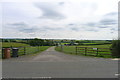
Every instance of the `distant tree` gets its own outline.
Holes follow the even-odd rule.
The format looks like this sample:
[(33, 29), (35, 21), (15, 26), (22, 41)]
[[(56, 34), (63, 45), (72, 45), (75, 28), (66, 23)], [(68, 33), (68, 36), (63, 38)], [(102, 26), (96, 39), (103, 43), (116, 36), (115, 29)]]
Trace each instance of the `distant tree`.
[(44, 40), (36, 38), (34, 39), (29, 40), (29, 44), (32, 46), (42, 46), (44, 42)]
[(16, 40), (15, 39), (11, 39), (8, 41), (12, 42), (16, 42)]
[(79, 41), (77, 41), (75, 42), (79, 44), (77, 45), (83, 45), (83, 42)]
[(76, 40), (71, 40), (70, 43), (70, 45), (74, 45), (75, 41)]
[(80, 43), (80, 41), (76, 41), (76, 43)]
[(34, 39), (29, 40), (29, 44), (32, 46), (51, 46), (55, 45), (53, 41), (54, 40), (45, 40), (36, 38)]
[(5, 39), (4, 42), (9, 42), (9, 40)]

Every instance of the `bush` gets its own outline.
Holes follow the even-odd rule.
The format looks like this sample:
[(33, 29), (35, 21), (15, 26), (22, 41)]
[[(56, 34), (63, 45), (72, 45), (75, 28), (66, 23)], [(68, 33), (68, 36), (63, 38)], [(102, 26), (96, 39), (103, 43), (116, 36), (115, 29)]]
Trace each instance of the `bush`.
[(120, 57), (120, 40), (114, 40), (113, 39), (111, 48), (112, 56), (115, 57)]

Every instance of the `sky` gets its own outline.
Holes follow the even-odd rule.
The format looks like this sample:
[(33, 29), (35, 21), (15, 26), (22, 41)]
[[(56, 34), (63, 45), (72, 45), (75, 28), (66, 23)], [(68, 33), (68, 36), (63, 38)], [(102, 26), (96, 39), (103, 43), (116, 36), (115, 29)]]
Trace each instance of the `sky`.
[(2, 35), (0, 35), (0, 37), (5, 38), (33, 38), (52, 39), (68, 39), (87, 40), (112, 40), (117, 38), (118, 36), (118, 0), (4, 0), (0, 2), (0, 16), (0, 25), (3, 27), (0, 27), (0, 31)]

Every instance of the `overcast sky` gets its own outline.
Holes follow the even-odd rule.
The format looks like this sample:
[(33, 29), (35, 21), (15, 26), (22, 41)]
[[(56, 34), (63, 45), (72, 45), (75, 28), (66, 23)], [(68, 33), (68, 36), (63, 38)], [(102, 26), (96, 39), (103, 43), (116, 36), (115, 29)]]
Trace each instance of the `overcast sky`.
[(36, 38), (64, 39), (90, 39), (97, 40), (112, 39), (116, 39), (118, 35), (118, 0), (54, 0), (56, 1), (50, 0), (2, 0), (0, 4), (1, 6), (0, 11), (1, 9), (0, 15), (2, 15), (2, 23), (0, 19), (0, 24), (2, 24), (2, 36), (0, 37), (9, 38)]

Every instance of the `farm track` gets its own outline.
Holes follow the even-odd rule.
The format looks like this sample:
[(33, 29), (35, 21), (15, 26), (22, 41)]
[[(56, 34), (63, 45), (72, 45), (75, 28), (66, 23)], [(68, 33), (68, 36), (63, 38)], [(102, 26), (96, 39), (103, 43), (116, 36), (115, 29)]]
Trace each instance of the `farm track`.
[(3, 60), (3, 66), (2, 64), (3, 70), (3, 77), (6, 78), (23, 77), (34, 77), (32, 78), (39, 77), (44, 77), (61, 78), (116, 78), (118, 77), (114, 75), (118, 73), (118, 61), (116, 60), (107, 59), (101, 58), (97, 58), (81, 56), (66, 54), (59, 52), (55, 51), (54, 48), (56, 47), (51, 47), (45, 51), (41, 52), (41, 53), (34, 56), (28, 55), (30, 56), (21, 56), (17, 58), (14, 58)]

